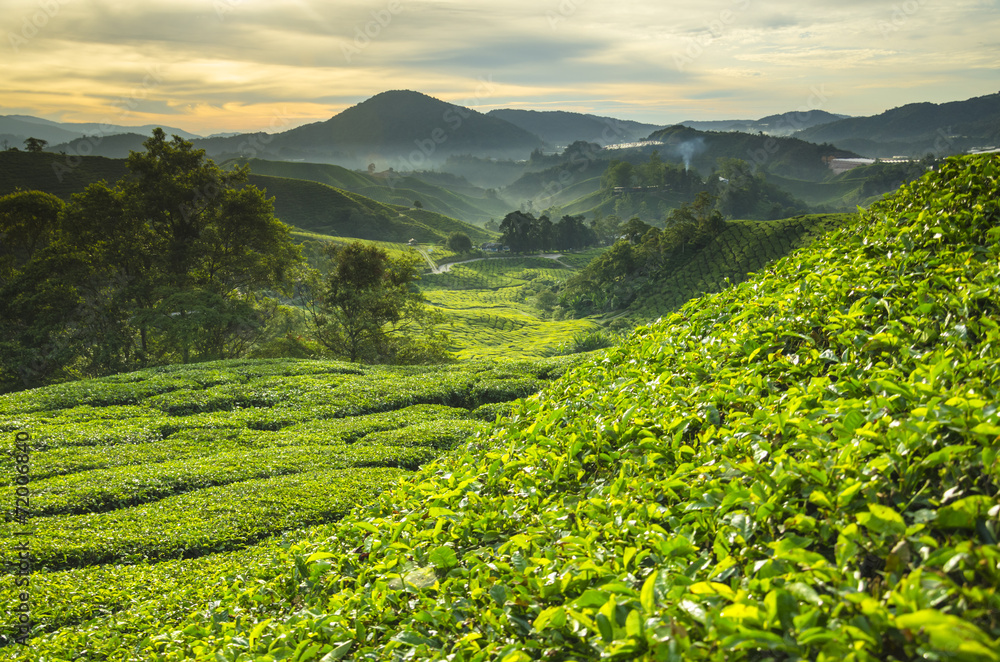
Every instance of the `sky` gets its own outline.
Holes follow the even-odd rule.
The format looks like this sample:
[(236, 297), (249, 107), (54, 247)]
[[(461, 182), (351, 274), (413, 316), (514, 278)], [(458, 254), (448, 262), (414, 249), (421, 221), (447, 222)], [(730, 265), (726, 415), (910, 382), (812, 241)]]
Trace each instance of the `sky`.
[(1000, 0), (699, 0), (508, 0), (485, 2), (449, 0), (131, 0), (0, 0), (0, 114), (32, 115), (59, 121), (130, 125), (161, 124), (203, 134), (232, 131), (280, 131), (327, 118), (384, 90), (409, 89), (482, 111), (498, 108), (577, 111), (665, 125), (686, 120), (755, 119), (774, 113), (815, 109), (851, 115), (871, 115), (909, 103), (954, 101), (1000, 92)]

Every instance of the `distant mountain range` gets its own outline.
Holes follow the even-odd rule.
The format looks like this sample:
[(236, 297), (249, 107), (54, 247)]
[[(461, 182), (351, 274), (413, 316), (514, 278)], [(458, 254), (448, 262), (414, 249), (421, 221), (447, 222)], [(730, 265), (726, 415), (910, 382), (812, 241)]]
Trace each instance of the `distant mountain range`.
[(915, 103), (892, 109), (875, 116), (849, 118), (813, 127), (796, 133), (796, 137), (812, 142), (828, 142), (871, 158), (899, 155), (922, 156), (929, 153), (940, 156), (980, 149), (1000, 146), (1000, 92), (967, 100), (939, 104), (927, 103)]
[[(214, 158), (255, 158), (337, 164), (349, 168), (405, 171), (430, 170), (442, 166), (449, 158), (470, 156), (496, 160), (525, 160), (536, 150), (557, 151), (577, 141), (606, 145), (640, 141), (655, 135), (665, 127), (579, 113), (506, 109), (483, 113), (412, 91), (385, 91), (326, 120), (273, 134), (259, 133), (201, 138), (177, 128), (165, 128), (166, 132), (188, 138)], [(867, 157), (943, 155), (961, 153), (973, 148), (996, 147), (1000, 142), (1000, 93), (968, 100), (942, 104), (911, 104), (869, 117), (849, 117), (818, 110), (777, 114), (756, 120), (688, 121), (682, 125), (705, 132), (728, 132), (798, 138), (811, 143), (826, 144)], [(59, 123), (20, 115), (0, 116), (0, 141), (17, 148), (28, 135), (49, 141), (49, 151), (120, 157), (140, 149), (152, 126), (128, 127)], [(107, 135), (120, 129), (121, 135)]]
[(688, 120), (679, 124), (702, 131), (734, 131), (746, 133), (762, 133), (774, 136), (790, 136), (802, 130), (847, 118), (850, 116), (834, 114), (820, 110), (809, 110), (811, 111), (792, 112), (767, 116), (758, 120), (732, 120), (702, 121)]
[[(132, 133), (148, 137), (158, 125), (128, 126), (113, 124), (91, 123), (64, 123), (25, 115), (0, 115), (0, 141), (6, 141), (9, 147), (22, 147), (25, 139), (32, 137), (47, 141), (51, 145), (66, 143), (87, 136), (107, 136)], [(174, 127), (162, 127), (168, 135), (179, 135), (183, 138), (189, 140), (203, 137)]]
[(643, 140), (651, 133), (667, 126), (648, 124), (606, 117), (562, 111), (540, 111), (513, 109), (499, 109), (488, 112), (488, 115), (508, 122), (534, 134), (556, 149), (566, 147), (574, 142), (582, 140), (604, 146)]

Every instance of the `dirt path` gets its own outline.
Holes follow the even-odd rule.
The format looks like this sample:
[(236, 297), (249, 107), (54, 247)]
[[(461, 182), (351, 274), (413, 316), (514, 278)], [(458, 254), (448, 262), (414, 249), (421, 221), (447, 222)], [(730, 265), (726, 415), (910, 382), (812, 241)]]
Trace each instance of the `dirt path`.
[[(418, 249), (424, 256), (432, 268), (432, 273), (437, 274), (450, 272), (452, 266), (485, 260), (502, 259), (521, 259), (526, 256), (492, 257), (488, 257), (476, 258), (448, 263), (438, 266), (434, 266), (433, 262), (426, 253), (422, 249)], [(553, 260), (562, 266), (566, 268), (572, 269), (573, 267), (561, 261), (562, 254), (541, 254), (527, 257), (539, 257)]]

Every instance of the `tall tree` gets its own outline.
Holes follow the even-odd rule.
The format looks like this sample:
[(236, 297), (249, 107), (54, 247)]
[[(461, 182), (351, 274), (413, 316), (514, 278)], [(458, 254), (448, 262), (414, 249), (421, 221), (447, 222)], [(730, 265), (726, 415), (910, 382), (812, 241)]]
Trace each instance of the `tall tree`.
[(515, 252), (523, 252), (531, 250), (530, 231), (536, 220), (532, 214), (520, 211), (514, 211), (507, 214), (500, 225), (501, 241)]
[(30, 137), (24, 141), (25, 147), (28, 152), (37, 153), (42, 152), (48, 143), (46, 140)]
[(345, 245), (331, 244), (326, 248), (329, 261), (327, 275), (322, 279), (315, 279), (312, 284), (312, 296), (305, 301), (315, 325), (317, 339), (334, 353), (353, 362), (391, 362), (406, 339), (406, 334), (413, 331), (426, 316), (423, 296), (413, 284), (419, 277), (417, 255), (407, 255), (394, 259), (384, 250), (375, 245), (353, 242)]
[[(74, 367), (72, 375), (94, 376), (166, 362), (230, 358), (242, 355), (259, 334), (275, 307), (269, 295), (283, 286), (288, 271), (302, 260), (287, 227), (273, 216), (273, 203), (258, 189), (245, 185), (247, 169), (225, 172), (188, 142), (156, 129), (142, 152), (132, 152), (126, 162), (128, 174), (113, 186), (102, 182), (90, 185), (60, 210), (53, 237), (38, 229), (47, 248), (34, 252), (24, 269), (48, 276), (23, 294), (7, 287), (23, 323), (35, 331), (20, 340), (21, 350), (32, 345), (39, 351), (53, 344), (49, 336), (56, 332), (59, 351), (42, 352)], [(12, 228), (49, 226), (32, 222), (30, 211), (22, 205), (16, 216), (1, 222)], [(59, 304), (59, 329), (44, 321), (57, 293), (69, 308)], [(0, 259), (0, 270), (21, 259), (30, 242), (19, 233), (20, 257)], [(53, 379), (58, 371), (45, 369), (46, 379)], [(50, 292), (52, 297), (40, 298), (40, 292)]]

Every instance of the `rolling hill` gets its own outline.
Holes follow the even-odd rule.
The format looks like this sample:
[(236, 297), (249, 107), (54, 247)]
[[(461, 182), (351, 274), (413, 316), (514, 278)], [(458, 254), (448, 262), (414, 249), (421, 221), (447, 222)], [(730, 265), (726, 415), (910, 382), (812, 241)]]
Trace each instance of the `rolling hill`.
[(78, 157), (68, 156), (50, 152), (32, 153), (17, 151), (0, 151), (0, 195), (6, 195), (19, 188), (27, 190), (35, 189), (51, 193), (67, 200), (71, 194), (81, 192), (88, 184), (101, 180), (113, 182), (124, 176), (126, 172), (124, 159), (112, 159), (99, 156)]
[(387, 91), (379, 94), (325, 121), (301, 126), (275, 135), (266, 148), (266, 153), (279, 155), (283, 160), (299, 158), (335, 162), (352, 167), (364, 167), (373, 162), (380, 169), (413, 170), (429, 168), (445, 161), (450, 154), (476, 154), (504, 158), (526, 158), (532, 150), (542, 146), (540, 138), (508, 122), (413, 91)]
[(451, 232), (462, 231), (469, 235), (475, 244), (490, 240), (493, 235), (478, 227), (428, 210), (381, 203), (363, 196), (312, 181), (252, 174), (248, 182), (264, 190), (275, 199), (275, 215), (284, 222), (307, 231), (330, 235), (393, 242), (406, 242), (413, 238), (422, 243), (437, 243), (446, 239)]
[(736, 131), (746, 133), (763, 133), (774, 136), (789, 136), (801, 130), (847, 118), (846, 115), (835, 114), (820, 110), (807, 110), (771, 115), (755, 120), (723, 120), (705, 121), (689, 120), (680, 122), (681, 125), (703, 131)]
[[(26, 138), (33, 137), (45, 140), (51, 145), (66, 143), (85, 136), (106, 136), (129, 133), (141, 134), (148, 137), (157, 125), (128, 126), (100, 123), (79, 123), (57, 122), (36, 117), (20, 115), (0, 116), (0, 137), (9, 141), (12, 146), (19, 147)], [(201, 137), (174, 127), (162, 127), (170, 135), (179, 135), (187, 140)]]
[(822, 180), (830, 175), (827, 159), (853, 157), (857, 154), (826, 144), (818, 144), (799, 138), (747, 134), (736, 132), (705, 132), (678, 125), (651, 134), (648, 139), (664, 142), (661, 152), (663, 158), (687, 164), (703, 173), (710, 173), (720, 158), (738, 158), (774, 174), (802, 179)]
[(963, 153), (970, 149), (1000, 146), (1000, 93), (965, 100), (939, 104), (927, 103), (914, 103), (891, 109), (874, 116), (849, 118), (796, 132), (796, 137), (813, 142), (828, 142), (871, 158), (901, 155), (920, 157), (930, 154), (941, 156)]
[[(372, 174), (354, 171), (336, 165), (251, 159), (239, 159), (236, 163), (248, 165), (255, 174), (309, 180), (357, 193), (386, 204), (410, 206), (418, 200), (424, 209), (474, 224), (482, 224), (492, 218), (501, 218), (510, 210), (509, 205), (494, 195), (490, 197), (485, 190), (474, 186), (457, 177), (445, 177), (438, 173), (405, 173), (385, 172)], [(430, 183), (428, 179), (437, 180), (440, 184)]]
[(634, 301), (621, 315), (633, 324), (646, 323), (674, 312), (690, 300), (723, 290), (746, 280), (750, 274), (760, 271), (772, 262), (810, 244), (832, 231), (847, 224), (849, 217), (845, 215), (824, 214), (802, 216), (774, 221), (728, 221), (724, 231), (714, 238), (703, 248), (675, 257), (664, 271), (641, 286)]
[[(683, 660), (939, 660), (1000, 662), (1000, 621), (995, 617), (1000, 569), (1000, 413), (996, 406), (1000, 376), (1000, 156), (956, 159), (815, 243), (786, 257), (733, 288), (694, 301), (583, 363), (492, 419), (478, 416), (481, 393), (496, 403), (532, 391), (559, 366), (474, 365), (471, 370), (355, 371), (348, 366), (300, 362), (232, 362), (170, 368), (6, 396), (0, 402), (3, 430), (37, 432), (39, 466), (76, 470), (95, 462), (117, 481), (64, 480), (38, 495), (56, 516), (38, 516), (37, 553), (54, 567), (36, 570), (30, 585), (44, 617), (29, 642), (35, 659), (142, 659), (210, 661), (228, 659)], [(293, 501), (303, 522), (329, 522), (241, 552), (177, 561), (218, 548), (233, 551), (254, 535), (288, 524)], [(115, 502), (136, 486), (150, 493), (170, 485), (186, 486), (201, 481), (219, 485), (124, 510)], [(65, 573), (51, 570), (93, 557), (110, 561)], [(0, 660), (23, 659), (23, 650), (0, 647)], [(137, 477), (115, 470), (125, 459), (139, 466)], [(274, 478), (233, 479), (274, 468)], [(313, 474), (302, 472), (315, 457), (326, 466)], [(438, 459), (409, 473), (422, 456)], [(158, 466), (180, 454), (191, 461)]]
[[(284, 222), (304, 230), (332, 235), (387, 241), (407, 241), (412, 238), (422, 242), (438, 243), (455, 231), (464, 231), (477, 243), (488, 240), (493, 236), (480, 228), (426, 209), (414, 209), (404, 206), (381, 203), (356, 193), (352, 193), (311, 181), (251, 174), (250, 182), (274, 197), (276, 216)], [(87, 185), (102, 179), (112, 184), (126, 174), (125, 160), (100, 157), (71, 157), (50, 153), (7, 152), (0, 152), (0, 195), (5, 195), (20, 188), (40, 190), (68, 199), (71, 194), (81, 192)]]
[(574, 142), (581, 140), (605, 146), (611, 144), (632, 142), (642, 140), (652, 132), (664, 127), (655, 125), (607, 117), (562, 111), (541, 111), (514, 109), (498, 109), (487, 112), (487, 115), (509, 122), (541, 138), (554, 148), (566, 147)]

